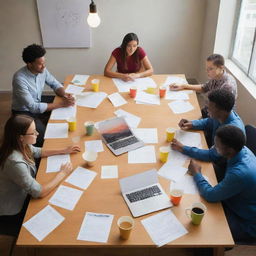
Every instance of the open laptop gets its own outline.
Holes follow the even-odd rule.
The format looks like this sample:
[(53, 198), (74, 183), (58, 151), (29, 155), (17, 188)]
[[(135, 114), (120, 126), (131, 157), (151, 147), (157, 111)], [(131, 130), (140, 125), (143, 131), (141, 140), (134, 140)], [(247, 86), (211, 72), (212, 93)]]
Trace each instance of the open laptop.
[(121, 154), (138, 148), (144, 146), (144, 142), (139, 139), (135, 136), (131, 130), (123, 117), (118, 117), (110, 119), (100, 122), (98, 126), (98, 131), (101, 135), (103, 139), (103, 140), (108, 147), (115, 155), (119, 155)]
[(127, 204), (131, 212), (134, 217), (138, 217), (152, 212), (167, 208), (173, 206), (169, 198), (164, 191), (159, 183), (158, 184), (157, 171), (154, 169), (148, 171), (124, 178), (119, 180), (121, 191), (125, 201)]

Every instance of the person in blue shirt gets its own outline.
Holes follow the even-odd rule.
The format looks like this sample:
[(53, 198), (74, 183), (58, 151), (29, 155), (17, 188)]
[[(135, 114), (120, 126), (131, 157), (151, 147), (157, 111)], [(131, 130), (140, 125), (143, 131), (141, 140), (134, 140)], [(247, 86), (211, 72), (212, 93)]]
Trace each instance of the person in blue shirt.
[(235, 241), (247, 242), (256, 241), (256, 157), (245, 145), (246, 138), (242, 130), (237, 127), (230, 125), (226, 125), (219, 128), (216, 133), (215, 140), (215, 146), (218, 153), (222, 156), (228, 159), (225, 175), (224, 179), (215, 186), (211, 186), (204, 178), (201, 173), (201, 166), (193, 160), (191, 160), (188, 170), (193, 176), (201, 196), (209, 202), (222, 202), (225, 212), (233, 237)]
[[(214, 137), (217, 129), (222, 126), (227, 124), (235, 126), (239, 128), (245, 133), (245, 128), (243, 122), (239, 116), (232, 109), (234, 105), (235, 101), (235, 97), (233, 93), (228, 90), (224, 89), (218, 89), (211, 92), (208, 96), (209, 101), (208, 106), (208, 110), (210, 117), (202, 119), (190, 121), (183, 119), (179, 122), (179, 125), (182, 130), (187, 130), (194, 129), (208, 131), (211, 135), (212, 144), (214, 144)], [(196, 147), (192, 147), (186, 146), (174, 139), (171, 144), (172, 149), (179, 151), (186, 155), (199, 160), (213, 162), (215, 165), (216, 174), (218, 179), (219, 180), (223, 178), (223, 173), (222, 169), (226, 167), (225, 166), (226, 160), (218, 154), (214, 146), (209, 149), (200, 149)]]
[[(40, 45), (33, 44), (23, 49), (22, 57), (26, 65), (20, 69), (14, 74), (12, 84), (12, 112), (14, 115), (19, 114), (24, 114), (33, 117), (35, 121), (37, 130), (38, 130), (40, 135), (37, 141), (37, 146), (42, 146), (46, 123), (47, 123), (49, 116), (49, 111), (59, 108), (74, 105), (74, 99), (71, 95), (66, 93), (61, 83), (54, 78), (46, 68), (44, 55), (46, 54), (46, 50)], [(41, 102), (41, 97), (45, 84), (51, 88), (59, 98), (55, 103), (49, 103)], [(48, 114), (44, 113), (48, 112)]]

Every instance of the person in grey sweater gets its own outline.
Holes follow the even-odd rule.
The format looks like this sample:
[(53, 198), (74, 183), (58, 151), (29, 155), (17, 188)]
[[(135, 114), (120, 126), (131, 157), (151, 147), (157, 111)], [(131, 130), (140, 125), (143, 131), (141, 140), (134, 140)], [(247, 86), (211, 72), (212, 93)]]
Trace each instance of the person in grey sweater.
[(57, 150), (46, 150), (33, 146), (35, 143), (38, 135), (33, 118), (25, 115), (18, 115), (10, 117), (6, 124), (2, 141), (0, 148), (0, 235), (8, 235), (17, 237), (24, 217), (29, 199), (29, 195), (35, 198), (41, 198), (49, 194), (66, 176), (72, 172), (72, 163), (66, 163), (60, 166), (60, 170), (52, 180), (44, 184), (40, 184), (35, 178), (37, 172), (34, 159), (37, 158), (60, 154), (68, 154), (81, 151), (79, 146), (69, 146), (63, 149)]

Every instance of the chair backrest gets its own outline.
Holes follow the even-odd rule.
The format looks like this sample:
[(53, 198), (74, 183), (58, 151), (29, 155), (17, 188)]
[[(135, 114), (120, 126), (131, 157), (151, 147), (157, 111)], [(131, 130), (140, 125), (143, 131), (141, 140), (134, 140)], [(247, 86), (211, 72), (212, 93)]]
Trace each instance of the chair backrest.
[(246, 136), (246, 145), (256, 156), (256, 127), (255, 127), (251, 125), (247, 125), (245, 126)]

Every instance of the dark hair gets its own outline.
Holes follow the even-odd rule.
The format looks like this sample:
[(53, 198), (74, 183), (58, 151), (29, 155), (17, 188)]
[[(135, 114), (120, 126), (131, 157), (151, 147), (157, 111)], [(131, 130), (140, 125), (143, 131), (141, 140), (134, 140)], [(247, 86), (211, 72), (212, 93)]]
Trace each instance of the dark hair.
[(212, 61), (215, 66), (220, 67), (225, 65), (224, 57), (222, 55), (218, 54), (213, 54), (209, 56), (208, 55), (207, 61)]
[[(121, 55), (122, 61), (125, 67), (126, 67), (126, 60), (127, 54), (126, 50), (127, 44), (131, 41), (137, 41), (137, 44), (139, 44), (139, 40), (136, 34), (134, 33), (128, 33), (128, 35), (127, 33), (123, 39), (121, 46)], [(139, 64), (138, 47), (135, 52), (132, 54), (134, 55), (132, 55), (136, 63)]]
[(9, 118), (6, 123), (4, 129), (4, 133), (1, 146), (0, 147), (0, 167), (4, 166), (6, 160), (14, 150), (21, 152), (24, 157), (28, 162), (33, 163), (34, 161), (30, 148), (27, 144), (24, 148), (24, 146), (20, 140), (20, 135), (25, 135), (32, 122), (34, 121), (33, 118), (25, 115), (17, 115)]
[(242, 130), (239, 128), (235, 126), (230, 125), (226, 125), (217, 129), (216, 134), (216, 135), (220, 140), (222, 144), (233, 149), (237, 152), (238, 152), (242, 149), (245, 144), (246, 140), (246, 138)]
[(232, 109), (235, 103), (235, 97), (233, 93), (231, 91), (224, 88), (220, 89), (218, 89), (211, 91), (208, 95), (208, 99), (215, 104), (218, 109), (223, 110), (227, 112), (230, 112)]
[(33, 44), (32, 44), (23, 49), (22, 58), (25, 63), (30, 63), (34, 62), (37, 58), (43, 57), (46, 53), (46, 52), (45, 48), (39, 45)]

